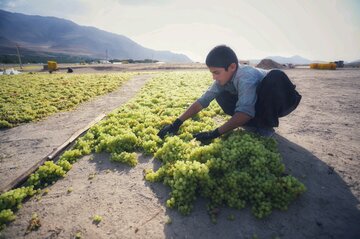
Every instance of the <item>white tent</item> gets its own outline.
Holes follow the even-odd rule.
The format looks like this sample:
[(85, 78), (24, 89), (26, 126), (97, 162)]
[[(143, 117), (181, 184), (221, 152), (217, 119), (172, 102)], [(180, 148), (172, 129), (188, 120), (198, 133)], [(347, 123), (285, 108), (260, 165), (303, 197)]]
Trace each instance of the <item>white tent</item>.
[(7, 69), (2, 72), (0, 72), (0, 75), (16, 75), (22, 73), (19, 71), (15, 70), (12, 68), (8, 69)]

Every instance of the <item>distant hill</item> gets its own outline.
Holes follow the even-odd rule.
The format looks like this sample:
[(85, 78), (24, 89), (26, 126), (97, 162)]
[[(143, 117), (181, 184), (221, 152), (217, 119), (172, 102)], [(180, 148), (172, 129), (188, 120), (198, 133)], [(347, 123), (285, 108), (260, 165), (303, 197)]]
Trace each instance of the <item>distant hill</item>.
[(101, 59), (106, 59), (106, 50), (109, 58), (118, 59), (132, 59), (136, 60), (151, 59), (168, 62), (191, 62), (191, 59), (182, 54), (176, 54), (169, 51), (158, 51), (143, 47), (125, 36), (104, 31), (93, 27), (81, 26), (71, 21), (53, 17), (33, 16), (0, 10), (0, 55), (11, 54), (16, 54), (15, 44), (19, 44), (22, 56), (80, 56)]
[(345, 67), (355, 67), (359, 68), (360, 66), (360, 59), (358, 60), (354, 60), (356, 61), (349, 62), (345, 64)]
[(356, 63), (354, 64), (359, 63), (360, 63), (360, 59), (350, 62), (346, 62), (350, 64)]
[[(273, 56), (266, 57), (263, 59), (270, 59), (280, 64), (285, 64), (304, 65), (309, 64), (313, 61), (311, 61), (303, 57), (296, 55), (291, 57)], [(257, 59), (252, 59), (254, 60), (250, 60), (250, 63), (254, 65), (255, 65), (259, 64), (261, 60)]]
[(265, 57), (268, 59), (272, 59), (274, 61), (279, 63), (280, 64), (292, 64), (299, 65), (310, 64), (311, 62), (311, 61), (307, 59), (297, 55), (290, 57), (275, 56)]

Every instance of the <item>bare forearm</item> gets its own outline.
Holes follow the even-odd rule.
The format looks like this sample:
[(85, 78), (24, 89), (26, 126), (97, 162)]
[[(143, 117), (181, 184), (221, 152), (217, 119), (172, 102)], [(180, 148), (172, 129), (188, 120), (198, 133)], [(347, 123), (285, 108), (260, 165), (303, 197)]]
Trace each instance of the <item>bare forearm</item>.
[(237, 112), (224, 124), (219, 128), (219, 133), (222, 134), (223, 134), (240, 126), (243, 125), (248, 122), (251, 118), (250, 116), (246, 114), (241, 112)]
[(197, 102), (195, 102), (178, 118), (183, 122), (188, 119), (192, 117), (194, 115), (201, 111), (203, 108), (200, 103), (196, 101)]

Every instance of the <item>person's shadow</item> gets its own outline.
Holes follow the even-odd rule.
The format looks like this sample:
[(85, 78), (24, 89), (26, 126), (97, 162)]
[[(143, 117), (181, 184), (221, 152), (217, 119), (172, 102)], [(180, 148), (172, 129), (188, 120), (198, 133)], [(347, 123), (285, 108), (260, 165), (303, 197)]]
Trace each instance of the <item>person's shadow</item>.
[[(359, 202), (351, 192), (349, 187), (337, 173), (337, 172), (307, 150), (298, 145), (293, 143), (276, 133), (275, 138), (278, 142), (278, 147), (283, 159), (287, 172), (295, 177), (305, 184), (307, 191), (291, 203), (287, 211), (274, 210), (270, 216), (264, 219), (256, 219), (252, 214), (249, 205), (243, 210), (230, 209), (225, 207), (221, 209), (216, 225), (212, 223), (206, 209), (206, 200), (198, 198), (195, 203), (193, 212), (188, 216), (182, 216), (177, 210), (167, 209), (167, 213), (172, 222), (164, 225), (164, 233), (168, 238), (273, 238), (360, 238), (360, 217)], [(158, 197), (159, 202), (165, 205), (168, 198), (169, 188), (160, 183), (145, 183), (151, 187)]]

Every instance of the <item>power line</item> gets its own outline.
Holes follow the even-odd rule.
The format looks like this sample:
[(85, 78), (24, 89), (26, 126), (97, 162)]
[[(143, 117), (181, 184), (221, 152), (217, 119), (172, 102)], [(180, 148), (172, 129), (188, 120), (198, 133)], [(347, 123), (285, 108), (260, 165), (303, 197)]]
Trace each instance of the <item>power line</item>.
[(16, 43), (17, 54), (18, 56), (20, 69), (22, 69), (22, 64), (20, 55), (19, 50), (19, 45)]

